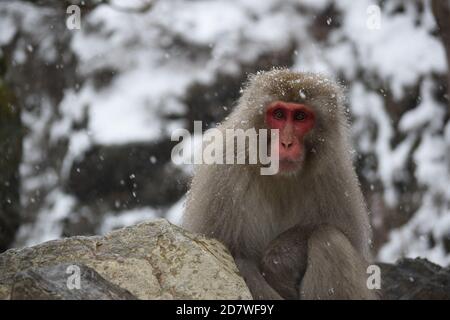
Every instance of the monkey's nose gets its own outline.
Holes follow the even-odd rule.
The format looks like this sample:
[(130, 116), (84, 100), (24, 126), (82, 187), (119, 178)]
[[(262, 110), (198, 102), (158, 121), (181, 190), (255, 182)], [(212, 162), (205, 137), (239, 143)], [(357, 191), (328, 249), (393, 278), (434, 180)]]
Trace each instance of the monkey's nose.
[(286, 149), (289, 149), (292, 145), (294, 143), (290, 142), (281, 142), (282, 146)]

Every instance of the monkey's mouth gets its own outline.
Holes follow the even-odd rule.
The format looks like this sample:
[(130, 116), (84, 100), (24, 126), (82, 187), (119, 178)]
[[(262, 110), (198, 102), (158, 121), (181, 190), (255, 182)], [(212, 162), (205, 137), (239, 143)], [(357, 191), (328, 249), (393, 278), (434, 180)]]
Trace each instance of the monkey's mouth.
[(280, 159), (279, 162), (279, 172), (285, 173), (292, 172), (298, 170), (301, 165), (301, 161), (300, 160), (284, 159)]

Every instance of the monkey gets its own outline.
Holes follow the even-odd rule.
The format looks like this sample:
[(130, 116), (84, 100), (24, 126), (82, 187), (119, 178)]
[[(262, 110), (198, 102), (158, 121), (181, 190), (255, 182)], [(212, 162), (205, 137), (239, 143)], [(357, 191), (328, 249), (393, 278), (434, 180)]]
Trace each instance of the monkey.
[(188, 193), (181, 225), (188, 230), (218, 239), (229, 249), (254, 299), (377, 299), (377, 294), (366, 287), (366, 270), (371, 258), (370, 251), (370, 228), (367, 210), (353, 164), (349, 136), (349, 124), (343, 86), (323, 75), (309, 72), (294, 72), (282, 67), (250, 75), (232, 112), (217, 128), (223, 132), (228, 129), (278, 129), (280, 140), (267, 143), (278, 143), (279, 171), (273, 175), (261, 175), (257, 169), (263, 164), (210, 164), (197, 166)]

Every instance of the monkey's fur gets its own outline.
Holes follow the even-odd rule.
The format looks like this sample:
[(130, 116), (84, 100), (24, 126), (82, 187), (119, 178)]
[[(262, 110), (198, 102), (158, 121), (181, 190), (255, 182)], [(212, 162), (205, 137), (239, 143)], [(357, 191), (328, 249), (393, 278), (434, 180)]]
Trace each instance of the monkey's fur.
[(370, 230), (367, 211), (352, 163), (348, 138), (348, 125), (343, 102), (342, 88), (334, 82), (317, 74), (292, 72), (286, 69), (276, 69), (251, 76), (233, 112), (218, 128), (223, 131), (227, 129), (263, 129), (265, 109), (270, 102), (277, 100), (307, 104), (316, 114), (315, 128), (305, 136), (305, 157), (301, 169), (294, 174), (261, 175), (256, 165), (201, 165), (196, 170), (188, 196), (183, 224), (186, 229), (218, 239), (229, 248), (254, 297), (260, 299), (371, 299), (377, 296), (366, 287)]

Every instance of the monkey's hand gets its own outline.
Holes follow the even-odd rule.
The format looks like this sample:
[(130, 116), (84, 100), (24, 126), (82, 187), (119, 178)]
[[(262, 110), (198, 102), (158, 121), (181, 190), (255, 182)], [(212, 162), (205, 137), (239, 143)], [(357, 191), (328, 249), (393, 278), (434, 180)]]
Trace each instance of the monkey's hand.
[(242, 258), (236, 257), (235, 260), (239, 270), (251, 292), (254, 299), (263, 300), (280, 300), (283, 298), (269, 285), (261, 274), (259, 269), (256, 263), (249, 259)]
[(299, 287), (307, 266), (307, 253), (308, 239), (312, 231), (312, 227), (296, 226), (284, 232), (271, 242), (264, 252), (260, 265), (262, 274), (268, 283), (285, 299), (299, 299)]

